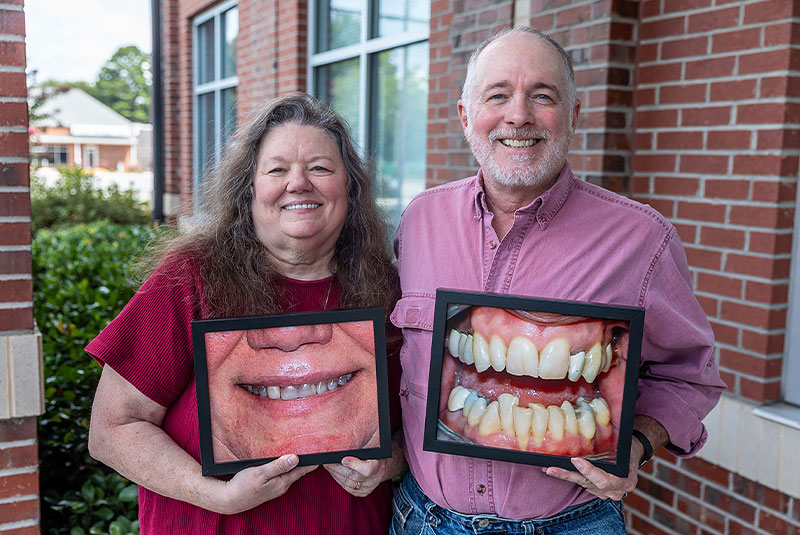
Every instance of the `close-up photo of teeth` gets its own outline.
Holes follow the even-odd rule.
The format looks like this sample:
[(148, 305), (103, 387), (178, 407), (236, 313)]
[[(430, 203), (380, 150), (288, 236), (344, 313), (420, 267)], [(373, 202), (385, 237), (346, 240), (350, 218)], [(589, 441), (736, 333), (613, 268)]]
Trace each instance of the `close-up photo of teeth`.
[(506, 449), (565, 456), (582, 456), (597, 459), (612, 459), (616, 454), (625, 372), (629, 327), (628, 322), (488, 307), (469, 307), (448, 321), (446, 330), (439, 407), (439, 436), (450, 440)]

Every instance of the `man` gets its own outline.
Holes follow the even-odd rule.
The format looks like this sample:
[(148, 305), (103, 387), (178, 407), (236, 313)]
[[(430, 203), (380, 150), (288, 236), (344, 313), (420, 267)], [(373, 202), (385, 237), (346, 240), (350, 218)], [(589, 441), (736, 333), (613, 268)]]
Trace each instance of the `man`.
[[(517, 28), (499, 33), (480, 46), (471, 59), (458, 110), (467, 141), (481, 167), (479, 175), (422, 192), (405, 210), (395, 242), (403, 295), (391, 318), (404, 331), (402, 397), (406, 455), (411, 471), (395, 497), (394, 532), (417, 533), (424, 523), (432, 533), (473, 533), (482, 529), (515, 533), (626, 533), (620, 500), (637, 485), (637, 468), (661, 445), (676, 455), (695, 455), (707, 438), (702, 418), (712, 409), (724, 388), (712, 355), (713, 337), (708, 321), (693, 295), (684, 251), (673, 226), (650, 208), (575, 178), (567, 163), (567, 152), (580, 115), (570, 58), (556, 42), (529, 28)], [(576, 472), (421, 451), (435, 294), (437, 287), (645, 307), (645, 327), (628, 478), (614, 477), (581, 458), (572, 459)]]

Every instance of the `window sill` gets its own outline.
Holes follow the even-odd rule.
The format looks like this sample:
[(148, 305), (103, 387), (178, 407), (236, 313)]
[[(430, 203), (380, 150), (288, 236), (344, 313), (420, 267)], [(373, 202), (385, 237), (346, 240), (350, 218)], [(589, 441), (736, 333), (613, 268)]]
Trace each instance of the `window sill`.
[(800, 407), (782, 402), (778, 402), (772, 404), (760, 406), (753, 409), (754, 415), (779, 424), (800, 430)]

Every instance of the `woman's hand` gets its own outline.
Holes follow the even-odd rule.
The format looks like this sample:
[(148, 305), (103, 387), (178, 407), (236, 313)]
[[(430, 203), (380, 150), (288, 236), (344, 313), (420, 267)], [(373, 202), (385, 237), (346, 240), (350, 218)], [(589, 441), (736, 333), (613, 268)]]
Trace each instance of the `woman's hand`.
[(375, 459), (363, 461), (351, 456), (343, 458), (341, 464), (327, 464), (323, 466), (332, 476), (337, 483), (350, 494), (357, 497), (364, 497), (368, 495), (382, 482), (398, 475), (406, 470), (407, 466), (402, 447), (402, 428), (393, 436), (392, 445), (392, 457), (388, 459)]
[(225, 514), (234, 514), (248, 510), (259, 505), (264, 502), (278, 497), (284, 494), (293, 483), (303, 476), (315, 470), (317, 466), (311, 466), (297, 467), (299, 459), (295, 454), (287, 454), (269, 463), (262, 465), (245, 469), (239, 472), (226, 484), (225, 491), (221, 498), (221, 502), (217, 512)]

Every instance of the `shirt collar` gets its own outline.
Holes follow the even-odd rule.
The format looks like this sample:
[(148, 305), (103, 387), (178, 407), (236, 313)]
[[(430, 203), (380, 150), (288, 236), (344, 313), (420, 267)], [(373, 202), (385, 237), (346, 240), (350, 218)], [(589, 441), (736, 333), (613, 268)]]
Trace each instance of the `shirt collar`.
[[(527, 205), (519, 209), (517, 213), (534, 213), (541, 230), (545, 230), (551, 220), (558, 212), (564, 204), (574, 184), (575, 178), (568, 163), (565, 163), (556, 181), (550, 188), (534, 199)], [(484, 188), (483, 190), (484, 176), (481, 168), (478, 172), (474, 185), (475, 217), (479, 218), (483, 214), (489, 212), (486, 202)]]

